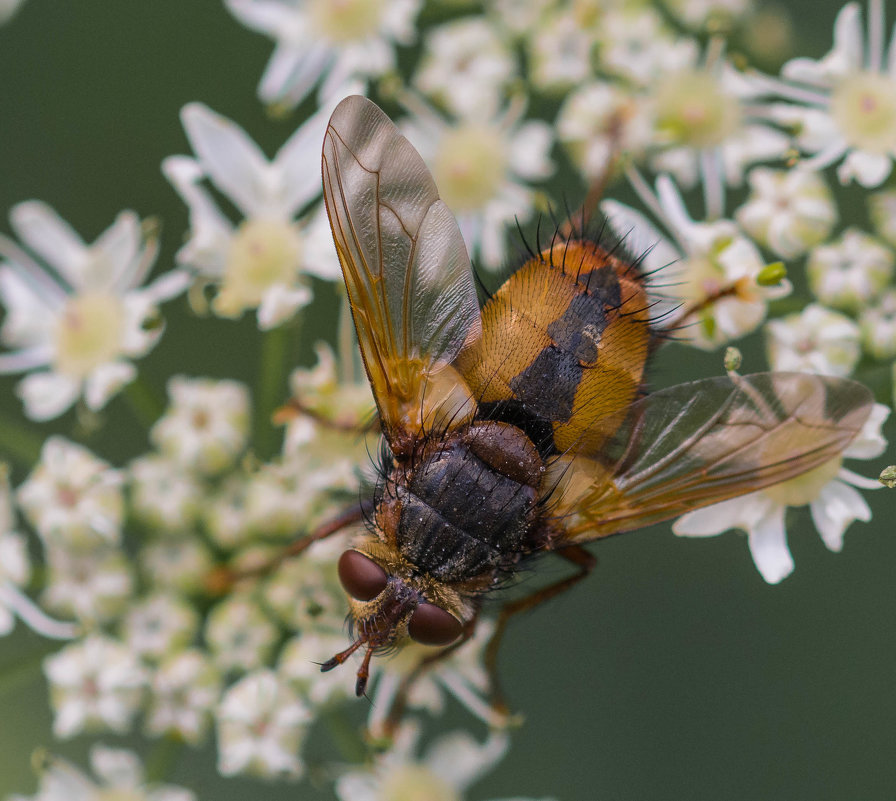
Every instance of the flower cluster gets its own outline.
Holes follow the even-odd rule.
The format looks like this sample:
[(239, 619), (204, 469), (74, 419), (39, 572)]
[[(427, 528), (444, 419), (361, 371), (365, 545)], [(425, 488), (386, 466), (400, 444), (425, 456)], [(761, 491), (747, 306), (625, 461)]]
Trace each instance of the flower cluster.
[[(30, 460), (27, 434), (0, 468), (0, 637), (22, 624), (61, 643), (43, 662), (56, 738), (134, 734), (199, 746), (214, 737), (219, 774), (298, 780), (307, 774), (306, 745), (313, 726), (323, 719), (351, 733), (343, 762), (326, 769), (339, 799), (460, 798), (509, 749), (508, 720), (490, 704), (486, 648), (495, 623), (484, 617), (469, 640), (422, 674), (418, 667), (433, 649), (414, 643), (382, 658), (370, 682), (371, 709), (361, 737), (350, 712), (352, 677), (343, 671), (321, 674), (318, 666), (346, 648), (345, 601), (336, 561), (363, 523), (360, 511), (342, 531), (309, 545), (304, 538), (370, 495), (376, 476), (377, 427), (322, 197), (319, 150), (331, 110), (345, 94), (362, 92), (384, 104), (429, 165), (446, 205), (454, 212), (477, 269), (511, 266), (516, 227), (539, 243), (542, 217), (566, 217), (591, 231), (597, 210), (605, 217), (604, 242), (633, 254), (650, 279), (651, 315), (688, 347), (715, 352), (753, 333), (764, 340), (767, 369), (859, 378), (871, 384), (877, 399), (896, 403), (896, 197), (891, 174), (896, 152), (896, 42), (886, 43), (883, 0), (847, 4), (836, 18), (832, 51), (819, 59), (795, 58), (766, 31), (785, 29), (749, 0), (664, 0), (662, 13), (650, 3), (497, 0), (482, 5), (416, 0), (223, 0), (232, 19), (276, 42), (257, 94), (289, 129), (271, 159), (241, 126), (198, 102), (188, 103), (171, 125), (184, 130), (190, 154), (165, 157), (160, 170), (186, 208), (190, 224), (171, 263), (159, 263), (159, 223), (125, 210), (90, 244), (44, 202), (26, 199), (9, 211), (12, 236), (0, 236), (0, 373), (20, 376), (15, 391), (29, 425), (49, 424)], [(839, 552), (850, 523), (870, 520), (871, 508), (860, 492), (881, 486), (845, 466), (843, 460), (880, 458), (890, 406), (877, 402), (862, 431), (840, 456), (790, 481), (684, 515), (672, 526), (675, 534), (702, 537), (741, 528), (762, 578), (779, 583), (794, 569), (785, 527), (787, 508), (806, 506), (826, 547)], [(167, 406), (140, 362), (167, 337), (162, 311), (201, 329), (210, 314), (246, 329), (274, 351), (314, 308), (340, 303), (339, 321), (315, 345), (317, 364), (285, 374), (286, 358), (236, 365), (229, 376), (166, 375)], [(142, 801), (191, 801), (191, 791), (146, 780), (137, 755), (95, 744), (90, 755), (93, 778), (59, 758), (44, 762), (35, 801), (124, 797)], [(465, 708), (488, 734), (423, 737), (424, 724), (441, 715), (451, 699)], [(102, 436), (109, 416), (129, 402), (145, 425), (133, 442), (113, 444)], [(841, 187), (855, 184), (863, 204), (839, 205)], [(19, 3), (5, 2), (0, 20), (9, 24)], [(568, 212), (570, 197), (587, 196), (580, 211)], [(258, 386), (236, 379), (259, 367)]]

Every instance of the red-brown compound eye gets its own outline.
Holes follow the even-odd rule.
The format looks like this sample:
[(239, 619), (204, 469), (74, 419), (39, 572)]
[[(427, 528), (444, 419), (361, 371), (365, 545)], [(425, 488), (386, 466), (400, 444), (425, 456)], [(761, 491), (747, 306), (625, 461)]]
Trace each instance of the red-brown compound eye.
[(424, 602), (419, 604), (411, 617), (408, 627), (408, 632), (412, 639), (421, 644), (441, 646), (450, 644), (461, 635), (463, 628), (462, 624), (452, 615), (440, 607), (429, 603)]
[(384, 569), (366, 556), (355, 550), (347, 550), (340, 557), (337, 568), (340, 581), (343, 587), (350, 596), (359, 601), (369, 601), (376, 597), (385, 589), (389, 579)]

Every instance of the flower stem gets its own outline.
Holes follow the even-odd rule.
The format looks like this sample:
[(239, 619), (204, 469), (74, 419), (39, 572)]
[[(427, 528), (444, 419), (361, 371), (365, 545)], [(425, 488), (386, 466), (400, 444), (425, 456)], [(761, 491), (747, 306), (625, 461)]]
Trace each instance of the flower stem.
[(263, 336), (257, 384), (255, 404), (255, 436), (256, 452), (263, 458), (270, 457), (275, 452), (278, 440), (277, 431), (274, 427), (271, 419), (276, 408), (286, 401), (288, 392), (287, 367), (286, 363), (290, 344), (294, 344), (298, 331), (298, 324), (280, 326), (266, 332)]

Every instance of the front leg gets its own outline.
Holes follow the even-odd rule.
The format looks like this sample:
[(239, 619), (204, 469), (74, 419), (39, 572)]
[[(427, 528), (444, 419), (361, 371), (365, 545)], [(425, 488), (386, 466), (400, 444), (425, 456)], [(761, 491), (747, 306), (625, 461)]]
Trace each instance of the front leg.
[(495, 628), (485, 648), (485, 666), (488, 672), (492, 706), (496, 712), (505, 717), (509, 715), (509, 710), (505, 702), (500, 686), (497, 669), (497, 659), (501, 641), (510, 618), (516, 614), (534, 608), (542, 603), (563, 593), (587, 576), (593, 569), (596, 564), (596, 558), (581, 546), (571, 545), (553, 552), (571, 562), (579, 568), (578, 572), (555, 583), (539, 589), (527, 596), (507, 603), (502, 607), (496, 622)]
[(409, 694), (415, 682), (428, 670), (433, 668), (453, 654), (472, 638), (479, 616), (478, 610), (473, 618), (465, 624), (462, 634), (456, 641), (441, 649), (422, 658), (414, 668), (404, 676), (390, 704), (388, 713), (382, 722), (381, 727), (370, 733), (376, 737), (382, 736), (391, 739), (397, 730), (406, 712)]

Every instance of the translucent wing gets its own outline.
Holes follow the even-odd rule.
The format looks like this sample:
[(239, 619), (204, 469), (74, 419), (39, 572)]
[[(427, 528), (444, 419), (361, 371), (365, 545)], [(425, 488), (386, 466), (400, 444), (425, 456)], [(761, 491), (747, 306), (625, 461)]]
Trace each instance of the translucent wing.
[(566, 536), (561, 542), (586, 541), (643, 526), (799, 476), (839, 456), (860, 430), (872, 409), (873, 399), (866, 387), (849, 380), (797, 373), (763, 373), (735, 378), (719, 377), (688, 383), (657, 392), (633, 404), (613, 437), (603, 446), (601, 454), (561, 456), (549, 469), (548, 485), (558, 515), (564, 516)]
[(324, 139), (322, 161), (324, 196), (365, 364), (387, 437), (394, 446), (407, 434), (432, 426), (438, 417), (461, 423), (476, 407), (463, 381), (450, 364), (458, 353), (481, 335), (481, 320), (469, 258), (456, 220), (437, 194), (436, 186), (420, 155), (381, 110), (365, 97), (351, 96), (341, 102), (332, 115)]

